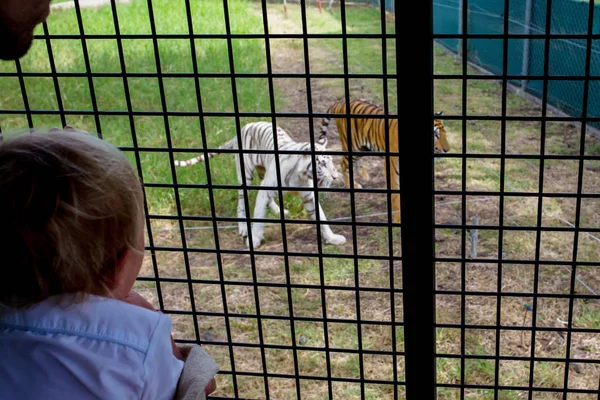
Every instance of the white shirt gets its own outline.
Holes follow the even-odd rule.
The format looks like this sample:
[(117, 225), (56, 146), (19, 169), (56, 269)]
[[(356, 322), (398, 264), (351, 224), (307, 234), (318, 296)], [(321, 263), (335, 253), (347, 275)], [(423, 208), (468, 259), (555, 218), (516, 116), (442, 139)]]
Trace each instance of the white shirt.
[(171, 319), (166, 315), (113, 299), (90, 295), (85, 302), (66, 306), (57, 305), (56, 298), (48, 299), (28, 309), (18, 310), (0, 305), (0, 399), (5, 400), (123, 399), (173, 399), (184, 363), (173, 356), (170, 339)]

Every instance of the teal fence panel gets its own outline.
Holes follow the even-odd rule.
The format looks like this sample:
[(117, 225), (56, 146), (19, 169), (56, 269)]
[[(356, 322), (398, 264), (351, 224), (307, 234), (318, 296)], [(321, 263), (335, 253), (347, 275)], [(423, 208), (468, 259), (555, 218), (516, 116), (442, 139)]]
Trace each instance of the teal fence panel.
[[(587, 41), (583, 39), (569, 39), (550, 39), (548, 59), (548, 76), (581, 77), (581, 80), (553, 80), (548, 82), (548, 103), (575, 117), (582, 117), (585, 62)], [(527, 79), (526, 76), (543, 76), (545, 43), (544, 39), (508, 39), (507, 74), (521, 76), (525, 78), (510, 81), (533, 95), (542, 98), (543, 80)], [(546, 34), (546, 23), (547, 7), (546, 0), (509, 0), (508, 32), (514, 34)], [(588, 34), (589, 3), (583, 1), (565, 0), (553, 0), (550, 30), (551, 34)], [(473, 34), (504, 34), (504, 2), (495, 0), (469, 0), (466, 32)], [(467, 56), (469, 61), (484, 68), (494, 74), (501, 74), (503, 70), (503, 39), (467, 39)], [(462, 0), (434, 0), (434, 34), (453, 34), (462, 32)], [(600, 82), (591, 80), (588, 101), (588, 117), (600, 117)], [(593, 39), (590, 75), (595, 76), (600, 75), (600, 41)], [(459, 39), (440, 39), (439, 42), (454, 52), (460, 52), (462, 44)], [(593, 31), (594, 35), (600, 33), (600, 10), (597, 5), (594, 12)]]

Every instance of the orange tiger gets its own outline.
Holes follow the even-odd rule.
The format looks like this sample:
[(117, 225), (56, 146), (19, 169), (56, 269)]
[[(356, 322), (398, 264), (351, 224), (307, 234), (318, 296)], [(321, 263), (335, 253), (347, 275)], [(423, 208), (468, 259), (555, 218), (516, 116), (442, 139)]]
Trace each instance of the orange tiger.
[[(384, 119), (380, 118), (374, 118), (351, 116), (352, 151), (386, 151)], [(332, 118), (335, 118), (343, 150), (348, 152), (346, 123), (347, 117), (330, 117), (322, 119), (319, 142), (326, 142), (327, 128)], [(434, 153), (448, 152), (450, 148), (447, 138), (447, 132), (441, 120), (434, 119)], [(383, 108), (363, 100), (352, 100), (350, 104), (350, 114), (379, 115), (385, 114)], [(398, 118), (389, 118), (389, 152), (398, 152)], [(391, 189), (396, 191), (399, 187), (399, 157), (391, 157), (392, 163), (392, 168), (390, 172), (392, 174)], [(392, 201), (394, 216), (394, 222), (400, 222), (400, 197), (399, 193), (392, 193)], [(350, 187), (348, 168), (349, 164), (348, 156), (343, 156), (341, 163), (341, 168), (346, 187)], [(346, 114), (346, 101), (341, 101), (334, 104), (328, 109), (326, 113)], [(365, 168), (361, 164), (361, 156), (353, 156), (353, 164), (359, 168), (359, 174), (362, 179), (368, 180), (369, 176)], [(383, 171), (386, 177), (387, 161), (386, 156)], [(363, 187), (355, 181), (354, 185), (357, 189)], [(443, 113), (436, 113), (440, 117)]]

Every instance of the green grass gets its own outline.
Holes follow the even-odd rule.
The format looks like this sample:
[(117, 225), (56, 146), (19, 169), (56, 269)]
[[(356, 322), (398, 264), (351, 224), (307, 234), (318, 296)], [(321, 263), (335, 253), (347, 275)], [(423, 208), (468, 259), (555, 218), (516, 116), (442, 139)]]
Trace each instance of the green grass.
[[(164, 78), (163, 82), (167, 111), (198, 112), (194, 78)], [(170, 40), (158, 39), (158, 49), (162, 72), (193, 72), (189, 39)], [(199, 72), (230, 73), (227, 41), (197, 39), (195, 44)], [(233, 111), (233, 97), (230, 78), (200, 78), (202, 105), (205, 111)], [(157, 33), (188, 33), (184, 1), (158, 0), (153, 2)], [(270, 108), (266, 79), (236, 79), (239, 111), (248, 112), (268, 112)], [(158, 78), (128, 78), (129, 90), (133, 111), (161, 111), (162, 105)], [(124, 61), (128, 72), (157, 72), (153, 40), (127, 39), (123, 41)], [(235, 72), (265, 72), (265, 57), (264, 42), (257, 40), (234, 40), (232, 44)], [(126, 97), (122, 78), (94, 78), (93, 83), (99, 111), (127, 111)], [(195, 33), (225, 33), (222, 3), (192, 1), (192, 13)], [(52, 48), (57, 72), (86, 72), (80, 40), (52, 40)], [(64, 110), (93, 110), (88, 81), (84, 78), (58, 78)], [(115, 40), (91, 40), (87, 41), (91, 70), (95, 72), (118, 72), (121, 68)], [(168, 124), (173, 147), (203, 147), (198, 117), (168, 117)], [(147, 3), (141, 0), (117, 6), (121, 33), (151, 33)], [(164, 117), (136, 116), (134, 122), (139, 146), (155, 148), (167, 146)], [(145, 183), (173, 183), (169, 154), (160, 152), (140, 152), (141, 164)], [(232, 33), (263, 33), (262, 18), (252, 11), (250, 1), (231, 0), (229, 6)], [(59, 110), (52, 78), (24, 78), (31, 109)], [(133, 146), (129, 118), (119, 116), (101, 116), (100, 121), (103, 137), (117, 146)], [(115, 33), (110, 6), (97, 9), (82, 9), (83, 23), (88, 34)], [(217, 147), (235, 135), (235, 122), (233, 118), (204, 118), (208, 147)], [(190, 215), (209, 215), (210, 206), (206, 190), (181, 190), (180, 194), (183, 213)], [(23, 71), (50, 71), (46, 42), (37, 39), (30, 51), (21, 61)], [(237, 184), (234, 156), (222, 155), (211, 163), (212, 181), (217, 184)], [(48, 22), (50, 34), (78, 34), (79, 30), (74, 10), (55, 10)], [(173, 190), (151, 190), (147, 193), (151, 213), (176, 214)], [(14, 94), (0, 98), (0, 109), (24, 109), (17, 78), (1, 78), (0, 91)], [(214, 195), (217, 215), (235, 215), (237, 193), (233, 191), (219, 191)], [(176, 171), (178, 183), (206, 184), (207, 180), (204, 165)], [(67, 123), (91, 131), (97, 131), (93, 116), (67, 115)], [(3, 116), (2, 130), (23, 128), (27, 123), (23, 116)], [(58, 116), (41, 116), (33, 115), (34, 126), (61, 126)], [(16, 71), (13, 63), (1, 63), (0, 71)], [(191, 158), (197, 154), (175, 153), (175, 159)], [(242, 118), (241, 125), (252, 119)], [(133, 153), (128, 153), (130, 160), (134, 162)], [(282, 93), (276, 93), (277, 101)]]
[[(348, 61), (347, 67), (350, 74), (383, 74), (382, 39), (361, 39), (349, 38), (346, 42)], [(342, 39), (310, 39), (309, 44), (311, 72), (316, 73), (330, 73), (343, 74), (344, 69), (343, 54), (344, 44)], [(371, 7), (355, 6), (346, 8), (346, 32), (352, 34), (382, 34), (381, 11)], [(307, 32), (315, 33), (342, 34), (341, 13), (337, 7), (331, 12), (324, 11), (319, 14), (317, 7), (307, 7)], [(350, 97), (357, 98), (364, 96), (370, 100), (379, 104), (384, 104), (383, 81), (379, 79), (364, 79), (360, 80), (350, 80)], [(386, 62), (387, 74), (396, 74), (396, 39), (386, 39)], [(285, 18), (294, 23), (297, 29), (291, 31), (286, 25), (285, 33), (301, 33), (301, 13), (299, 7), (290, 6)], [(335, 93), (337, 97), (341, 99), (345, 93), (342, 79), (330, 79), (321, 83)], [(395, 93), (396, 79), (388, 79), (390, 110), (397, 110), (397, 97)], [(395, 30), (394, 20), (388, 18), (385, 25), (387, 34), (393, 34)], [(284, 29), (271, 25), (271, 33), (283, 33)], [(364, 90), (360, 90), (360, 85), (364, 85)], [(301, 46), (301, 41), (295, 44)]]

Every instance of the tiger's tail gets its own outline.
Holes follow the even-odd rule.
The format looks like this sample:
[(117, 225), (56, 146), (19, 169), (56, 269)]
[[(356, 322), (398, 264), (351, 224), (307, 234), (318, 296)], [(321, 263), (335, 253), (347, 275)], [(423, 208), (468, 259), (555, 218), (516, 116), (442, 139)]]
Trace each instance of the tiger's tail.
[(328, 126), (331, 121), (332, 117), (327, 117), (322, 120), (320, 128), (320, 135), (318, 141), (320, 145), (326, 146), (328, 140), (327, 139), (327, 132)]
[[(193, 158), (186, 160), (175, 160), (175, 166), (188, 166), (196, 164), (200, 162), (205, 162), (205, 154), (201, 154)], [(233, 138), (219, 147), (218, 149), (232, 149), (237, 148), (237, 138)], [(208, 152), (208, 158), (214, 157), (220, 153)]]
[[(327, 136), (328, 127), (333, 117), (327, 117), (322, 120), (320, 128), (320, 135), (318, 141), (319, 144), (326, 146), (328, 141)], [(345, 102), (338, 102), (329, 107), (326, 113), (343, 113), (345, 110)]]

